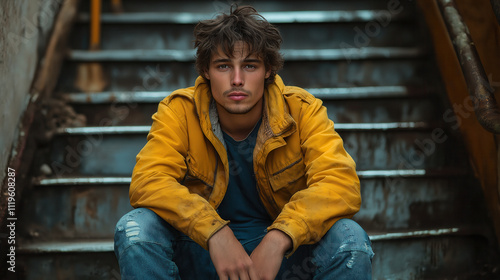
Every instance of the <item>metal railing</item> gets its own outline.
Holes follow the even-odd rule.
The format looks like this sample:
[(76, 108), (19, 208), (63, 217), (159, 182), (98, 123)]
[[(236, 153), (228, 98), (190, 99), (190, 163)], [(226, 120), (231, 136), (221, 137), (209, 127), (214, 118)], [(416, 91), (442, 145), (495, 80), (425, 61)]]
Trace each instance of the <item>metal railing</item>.
[(469, 93), (474, 105), (476, 116), (480, 124), (488, 131), (495, 134), (500, 134), (500, 112), (497, 103), (493, 94), (494, 90), (490, 85), (476, 49), (474, 43), (471, 38), (468, 28), (458, 11), (454, 1), (452, 0), (438, 0), (437, 2), (459, 61), (468, 89)]
[(498, 22), (500, 25), (500, 0), (490, 0), (491, 4), (492, 7)]

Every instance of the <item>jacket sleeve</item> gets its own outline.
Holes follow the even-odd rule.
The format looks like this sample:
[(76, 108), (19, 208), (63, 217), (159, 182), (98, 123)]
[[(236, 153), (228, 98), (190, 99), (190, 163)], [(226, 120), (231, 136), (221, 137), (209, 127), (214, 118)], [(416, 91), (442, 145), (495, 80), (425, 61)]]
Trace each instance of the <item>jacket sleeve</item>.
[(222, 227), (228, 223), (221, 218), (207, 200), (196, 194), (192, 193), (180, 183), (183, 179), (187, 171), (186, 158), (188, 151), (188, 129), (185, 116), (185, 103), (179, 102), (174, 103), (176, 99), (166, 99), (159, 104), (158, 110), (153, 116), (153, 123), (147, 138), (147, 143), (136, 157), (136, 164), (132, 174), (132, 180), (129, 193), (131, 205), (136, 208), (141, 207), (150, 209), (179, 231), (187, 235), (207, 250), (207, 243), (209, 238)]
[(356, 173), (356, 164), (343, 147), (343, 141), (335, 130), (333, 122), (328, 118), (326, 110), (321, 101), (311, 96), (302, 106), (300, 116), (296, 121), (299, 128), (301, 146), (306, 172), (307, 187), (293, 195), (269, 229), (279, 229), (292, 238), (293, 246), (289, 256), (302, 244), (312, 244), (318, 242), (332, 226), (337, 221), (342, 218), (350, 218), (359, 211), (361, 203), (360, 186), (359, 179)]

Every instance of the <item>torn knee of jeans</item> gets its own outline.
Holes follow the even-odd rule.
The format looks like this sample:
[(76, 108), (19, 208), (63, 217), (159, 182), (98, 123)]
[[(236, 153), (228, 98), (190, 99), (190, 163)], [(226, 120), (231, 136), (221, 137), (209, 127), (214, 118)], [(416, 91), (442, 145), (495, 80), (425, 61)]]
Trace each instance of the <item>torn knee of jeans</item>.
[(129, 213), (120, 219), (121, 220), (117, 223), (116, 230), (119, 231), (124, 231), (125, 227), (128, 227), (128, 222), (133, 220), (137, 214), (141, 214), (143, 210), (137, 209), (136, 210)]
[(126, 224), (125, 229), (126, 236), (129, 240), (130, 241), (136, 241), (140, 240), (139, 236), (140, 230), (141, 230), (139, 225), (136, 221), (132, 220), (128, 220)]
[(353, 237), (354, 236), (349, 236), (339, 247), (336, 253), (337, 254), (344, 252), (351, 252), (353, 261), (354, 261), (358, 252), (367, 254), (370, 258), (371, 259), (373, 258), (374, 254), (371, 245), (369, 241), (361, 242), (356, 242)]
[(370, 262), (373, 258), (374, 254), (370, 244), (366, 242), (363, 245), (348, 239), (340, 246), (335, 255), (342, 253), (351, 253), (347, 260), (346, 265), (347, 268), (352, 269), (355, 265), (359, 258), (363, 258), (368, 255)]
[(354, 266), (356, 259), (358, 255), (359, 251), (351, 251), (351, 256), (346, 264), (346, 267), (351, 268)]
[(351, 251), (360, 251), (364, 252), (368, 254), (373, 254), (371, 243), (369, 239), (361, 238), (360, 237), (353, 234), (350, 234), (345, 236), (345, 238), (340, 245), (336, 253), (337, 254), (342, 252)]

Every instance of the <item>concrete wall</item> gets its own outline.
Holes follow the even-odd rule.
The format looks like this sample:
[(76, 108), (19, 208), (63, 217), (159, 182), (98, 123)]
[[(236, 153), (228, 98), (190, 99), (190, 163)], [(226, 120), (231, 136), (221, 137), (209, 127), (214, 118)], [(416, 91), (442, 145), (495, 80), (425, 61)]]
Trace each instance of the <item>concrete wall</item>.
[(0, 182), (3, 182), (8, 167), (7, 165), (19, 135), (20, 127), (20, 121), (26, 108), (30, 98), (29, 92), (39, 60), (43, 55), (57, 13), (63, 0), (18, 0), (12, 1), (1, 0), (0, 5), (0, 129)]

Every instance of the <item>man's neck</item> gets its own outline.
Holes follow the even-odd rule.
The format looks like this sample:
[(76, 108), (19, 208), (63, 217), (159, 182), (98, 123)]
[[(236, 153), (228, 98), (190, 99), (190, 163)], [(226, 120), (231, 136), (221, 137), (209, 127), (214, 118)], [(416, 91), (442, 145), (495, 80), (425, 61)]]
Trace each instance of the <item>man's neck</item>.
[(250, 134), (257, 123), (262, 117), (263, 109), (263, 98), (255, 106), (255, 108), (249, 112), (245, 114), (233, 114), (228, 112), (223, 108), (217, 104), (217, 109), (219, 118), (219, 122), (223, 131), (230, 136), (235, 140), (240, 141), (245, 139)]

